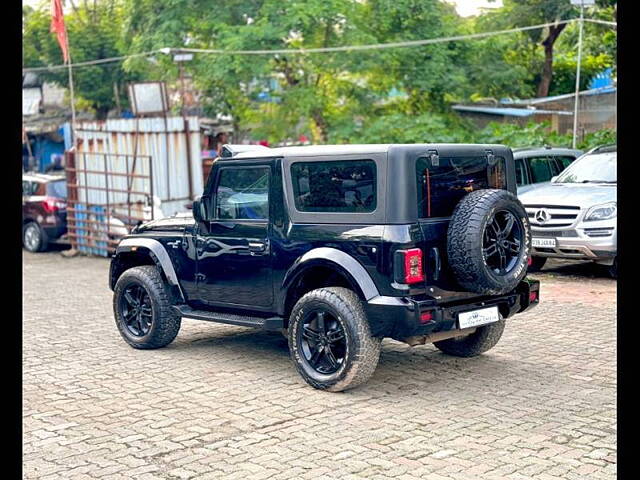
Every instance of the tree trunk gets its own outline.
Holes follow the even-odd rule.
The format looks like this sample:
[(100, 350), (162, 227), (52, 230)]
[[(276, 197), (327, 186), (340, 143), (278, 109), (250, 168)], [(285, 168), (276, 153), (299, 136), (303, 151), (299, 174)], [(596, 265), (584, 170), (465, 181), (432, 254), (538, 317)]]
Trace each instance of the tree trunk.
[(548, 96), (553, 76), (553, 50), (555, 42), (560, 34), (566, 26), (566, 24), (561, 24), (556, 26), (551, 26), (549, 29), (549, 34), (542, 43), (544, 48), (545, 58), (540, 83), (538, 84), (537, 95), (539, 97), (544, 97)]
[(322, 113), (322, 112), (317, 111), (311, 114), (313, 120), (317, 127), (319, 132), (319, 138), (321, 143), (326, 144), (328, 140), (328, 125)]

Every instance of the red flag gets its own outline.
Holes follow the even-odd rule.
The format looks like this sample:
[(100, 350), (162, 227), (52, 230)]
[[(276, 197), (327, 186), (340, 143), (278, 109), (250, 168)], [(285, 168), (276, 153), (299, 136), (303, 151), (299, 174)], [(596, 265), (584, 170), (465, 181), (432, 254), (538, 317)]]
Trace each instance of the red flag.
[(63, 10), (61, 0), (51, 0), (51, 26), (50, 31), (56, 33), (58, 42), (63, 54), (64, 63), (68, 63), (69, 58), (66, 27), (64, 21)]

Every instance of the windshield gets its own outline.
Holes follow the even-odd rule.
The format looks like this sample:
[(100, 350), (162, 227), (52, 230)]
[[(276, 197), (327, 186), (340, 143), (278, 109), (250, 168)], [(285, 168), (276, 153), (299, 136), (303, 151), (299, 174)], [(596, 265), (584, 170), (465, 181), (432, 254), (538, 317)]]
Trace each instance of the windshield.
[(557, 178), (554, 183), (617, 183), (617, 152), (608, 152), (606, 153), (593, 154), (584, 156), (573, 163), (563, 172)]

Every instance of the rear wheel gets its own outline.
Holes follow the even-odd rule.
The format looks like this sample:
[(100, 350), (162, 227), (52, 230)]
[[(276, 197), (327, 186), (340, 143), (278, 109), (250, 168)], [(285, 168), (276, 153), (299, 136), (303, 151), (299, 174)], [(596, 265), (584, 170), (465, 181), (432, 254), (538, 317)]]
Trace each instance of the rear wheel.
[(48, 243), (48, 239), (46, 233), (37, 222), (32, 221), (23, 226), (23, 245), (25, 249), (31, 252), (40, 252), (46, 250)]
[(532, 256), (532, 261), (531, 265), (528, 266), (528, 272), (537, 272), (541, 270), (545, 264), (547, 260), (547, 257), (540, 257), (534, 256), (533, 258)]
[(479, 355), (494, 347), (500, 339), (503, 333), (505, 324), (504, 319), (478, 328), (477, 327), (476, 331), (466, 336), (456, 337), (434, 343), (435, 346), (444, 353), (455, 356), (462, 357), (471, 357)]
[(156, 267), (147, 265), (132, 268), (124, 272), (118, 280), (114, 289), (113, 305), (116, 324), (122, 337), (130, 346), (140, 349), (152, 349), (166, 346), (174, 340), (181, 326), (181, 317), (172, 311), (163, 280)]
[(343, 287), (328, 287), (314, 290), (306, 294), (296, 303), (291, 314), (288, 331), (288, 338), (291, 355), (297, 370), (307, 383), (315, 388), (336, 392), (355, 387), (367, 381), (373, 373), (378, 363), (381, 346), (381, 338), (372, 337), (362, 304), (354, 292)]

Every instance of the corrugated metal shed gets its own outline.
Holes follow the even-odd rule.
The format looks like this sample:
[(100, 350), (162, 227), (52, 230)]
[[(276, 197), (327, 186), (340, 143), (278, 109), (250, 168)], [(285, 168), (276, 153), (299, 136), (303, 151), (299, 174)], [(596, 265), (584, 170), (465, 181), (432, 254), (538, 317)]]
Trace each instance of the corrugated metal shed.
[[(187, 210), (184, 206), (203, 191), (203, 175), (200, 154), (200, 131), (197, 117), (157, 117), (153, 118), (111, 119), (99, 122), (82, 122), (75, 128), (78, 169), (102, 171), (106, 168), (110, 171), (132, 172), (135, 155), (151, 157), (151, 162), (141, 159), (136, 164), (136, 173), (147, 176), (151, 173), (153, 178), (153, 194), (162, 200), (162, 211), (167, 216)], [(86, 182), (89, 187), (101, 186), (104, 182), (104, 176), (97, 174), (89, 174), (86, 179), (78, 178), (79, 183)], [(99, 191), (89, 191), (89, 197), (80, 200), (95, 204), (104, 204), (106, 200), (104, 193)], [(149, 181), (145, 179), (135, 179), (129, 188), (138, 191), (150, 191), (149, 185), (136, 184)], [(127, 189), (126, 179), (123, 177), (110, 188)], [(90, 156), (92, 152), (109, 154), (106, 161), (103, 155)], [(122, 155), (134, 156), (126, 158)]]

